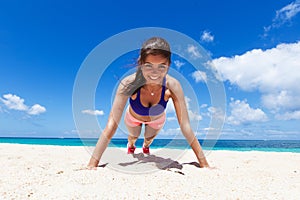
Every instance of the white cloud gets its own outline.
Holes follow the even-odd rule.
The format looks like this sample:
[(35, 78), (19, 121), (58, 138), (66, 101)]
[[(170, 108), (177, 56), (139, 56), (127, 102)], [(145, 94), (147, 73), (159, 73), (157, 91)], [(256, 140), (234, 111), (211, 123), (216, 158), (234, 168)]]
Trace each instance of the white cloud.
[(30, 115), (38, 115), (42, 113), (46, 112), (46, 108), (38, 104), (33, 105), (31, 108), (28, 109), (27, 113)]
[(284, 139), (288, 139), (295, 138), (295, 136), (298, 141), (299, 137), (299, 131), (297, 130), (290, 131), (284, 130), (278, 130), (268, 129), (263, 131), (264, 132), (268, 135), (271, 135), (272, 137), (273, 138)]
[(192, 77), (195, 79), (196, 83), (201, 82), (207, 82), (207, 76), (205, 72), (199, 70), (197, 71), (196, 71), (192, 73)]
[(24, 104), (25, 100), (16, 95), (10, 94), (7, 94), (3, 95), (3, 98), (0, 98), (0, 101), (4, 104), (7, 109), (12, 110), (23, 111), (30, 115), (38, 115), (44, 112), (46, 112), (46, 108), (38, 104), (36, 104), (31, 107), (30, 107)]
[(225, 116), (225, 110), (221, 108), (214, 107), (210, 107), (206, 110), (208, 110), (208, 116), (212, 117), (215, 120), (219, 122), (224, 122)]
[(298, 111), (286, 112), (282, 114), (277, 114), (275, 117), (280, 120), (300, 120), (300, 110), (296, 110)]
[(231, 112), (230, 116), (227, 117), (227, 121), (229, 124), (236, 125), (245, 124), (253, 122), (262, 122), (267, 121), (268, 118), (267, 117), (265, 113), (260, 109), (259, 108), (255, 109), (251, 108), (249, 104), (244, 99), (243, 101), (231, 99), (231, 102), (229, 106), (230, 106)]
[(190, 105), (191, 99), (187, 97), (185, 97), (185, 100), (189, 116), (190, 120), (193, 121), (198, 121), (202, 120), (202, 116), (198, 113), (192, 110), (191, 111)]
[(175, 113), (175, 109), (174, 104), (172, 99), (170, 98), (167, 105), (166, 109), (166, 113)]
[(206, 30), (204, 32), (203, 30), (201, 37), (201, 41), (207, 42), (211, 42), (214, 41), (214, 36), (211, 34), (212, 33)]
[(24, 99), (23, 99), (18, 96), (10, 94), (7, 94), (3, 95), (3, 100), (1, 97), (0, 99), (8, 109), (15, 110), (24, 111), (28, 110), (28, 105), (27, 107), (24, 103)]
[(289, 44), (281, 44), (271, 49), (264, 50), (256, 49), (249, 51), (242, 55), (235, 56), (230, 58), (224, 57), (212, 60), (212, 65), (216, 68), (221, 76), (223, 81), (228, 80), (233, 84), (239, 86), (242, 90), (249, 91), (257, 90), (262, 93), (262, 104), (273, 112), (282, 113), (300, 110), (300, 86), (299, 82), (300, 78), (300, 42)]
[(192, 45), (188, 45), (187, 51), (192, 59), (197, 59), (202, 57), (201, 54), (196, 46)]
[(171, 121), (177, 121), (177, 118), (174, 116), (170, 117), (166, 117), (168, 118), (166, 120), (170, 122)]
[(189, 117), (191, 121), (199, 121), (203, 119), (201, 115), (191, 110), (188, 110)]
[[(191, 121), (195, 120), (197, 121), (202, 120), (202, 116), (196, 112), (192, 110), (191, 111), (190, 105), (191, 99), (189, 97), (185, 97), (185, 100), (188, 112), (189, 117)], [(166, 110), (167, 113), (174, 113), (175, 115), (175, 109), (174, 104), (172, 100), (173, 99), (170, 99), (167, 105)], [(169, 122), (170, 121), (175, 119), (172, 117), (168, 117), (169, 118)]]
[(278, 28), (284, 24), (288, 23), (286, 22), (291, 22), (291, 19), (295, 17), (300, 11), (300, 0), (297, 0), (293, 2), (276, 11), (276, 15), (274, 19), (273, 20), (272, 24), (266, 27), (264, 27), (265, 32), (264, 34), (266, 37), (268, 33), (271, 29)]
[(176, 134), (178, 138), (178, 136), (180, 137), (184, 136), (183, 135), (180, 128), (178, 127), (179, 128), (169, 129), (162, 129), (159, 134), (159, 135), (163, 137), (170, 136), (176, 136)]
[(207, 108), (209, 106), (207, 104), (203, 104), (199, 107), (202, 108)]
[(174, 63), (178, 70), (179, 69), (185, 64), (185, 63), (178, 60), (175, 60)]
[(88, 109), (86, 110), (82, 110), (82, 113), (85, 114), (91, 115), (100, 116), (104, 115), (104, 111), (100, 110), (92, 110)]
[[(280, 108), (285, 107), (289, 109), (293, 109), (295, 105), (296, 104), (290, 103), (295, 100), (296, 102), (296, 97), (289, 91), (285, 90), (283, 90), (276, 93), (275, 92), (273, 93), (267, 94), (262, 97), (262, 101), (265, 106), (270, 109), (276, 112), (280, 110)], [(298, 96), (297, 99), (298, 99), (297, 101), (300, 101), (300, 96)]]
[(297, 0), (293, 2), (284, 7), (277, 11), (276, 12), (276, 16), (273, 21), (278, 24), (284, 23), (290, 20), (297, 15), (300, 11), (300, 0)]
[(207, 127), (202, 130), (206, 131), (220, 131), (220, 130), (213, 127)]

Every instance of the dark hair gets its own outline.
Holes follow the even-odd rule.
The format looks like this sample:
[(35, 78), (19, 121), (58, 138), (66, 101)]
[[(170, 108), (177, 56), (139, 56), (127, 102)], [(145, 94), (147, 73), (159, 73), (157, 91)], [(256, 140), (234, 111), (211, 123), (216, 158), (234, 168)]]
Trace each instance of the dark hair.
[(158, 37), (152, 37), (143, 43), (137, 62), (138, 65), (137, 68), (135, 80), (128, 84), (126, 86), (123, 93), (126, 95), (130, 96), (136, 93), (138, 89), (144, 85), (146, 81), (142, 73), (141, 66), (141, 65), (145, 63), (145, 61), (148, 55), (161, 55), (165, 58), (167, 58), (169, 63), (171, 63), (171, 52), (170, 47), (168, 43), (165, 39)]

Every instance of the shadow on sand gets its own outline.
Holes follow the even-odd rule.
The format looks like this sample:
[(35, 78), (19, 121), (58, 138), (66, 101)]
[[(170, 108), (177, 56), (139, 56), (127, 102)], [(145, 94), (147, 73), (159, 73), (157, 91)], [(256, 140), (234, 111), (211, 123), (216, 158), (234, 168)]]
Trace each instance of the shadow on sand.
[(178, 169), (175, 171), (173, 172), (178, 173), (184, 175), (184, 173), (178, 170), (182, 170), (184, 164), (185, 165), (192, 165), (198, 168), (200, 168), (200, 166), (197, 162), (181, 163), (180, 163), (169, 158), (165, 158), (154, 155), (146, 155), (146, 156), (142, 153), (138, 153), (140, 154), (132, 154), (133, 158), (138, 159), (135, 161), (123, 163), (119, 163), (119, 165), (125, 167), (130, 165), (146, 163), (154, 163), (158, 169), (164, 170), (171, 171), (171, 169)]

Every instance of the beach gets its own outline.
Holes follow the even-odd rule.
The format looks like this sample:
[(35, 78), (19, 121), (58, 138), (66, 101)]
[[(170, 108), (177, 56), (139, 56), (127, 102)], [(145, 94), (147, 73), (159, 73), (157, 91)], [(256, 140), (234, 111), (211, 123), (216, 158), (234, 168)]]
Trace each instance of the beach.
[(0, 199), (7, 199), (300, 199), (300, 153), (280, 152), (245, 151), (246, 152), (218, 150), (206, 152), (207, 161), (217, 169), (202, 169), (197, 165), (196, 158), (192, 150), (186, 150), (166, 149), (162, 150), (156, 149), (149, 155), (143, 155), (138, 148), (135, 155), (127, 155), (125, 148), (109, 147), (104, 153), (103, 160), (97, 170), (83, 170), (90, 158), (91, 149), (81, 146), (26, 145), (22, 144), (0, 144), (0, 160), (1, 164), (0, 183)]

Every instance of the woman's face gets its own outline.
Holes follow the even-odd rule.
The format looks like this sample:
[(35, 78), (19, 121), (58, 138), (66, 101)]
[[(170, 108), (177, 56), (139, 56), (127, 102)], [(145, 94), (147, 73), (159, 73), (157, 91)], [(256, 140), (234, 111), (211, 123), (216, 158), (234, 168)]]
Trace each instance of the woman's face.
[(168, 59), (164, 57), (161, 55), (151, 55), (151, 54), (146, 57), (145, 61), (142, 66), (142, 71), (143, 75), (146, 80), (147, 84), (151, 83), (156, 84), (161, 84), (163, 79), (166, 75), (168, 71), (170, 63), (169, 63)]

